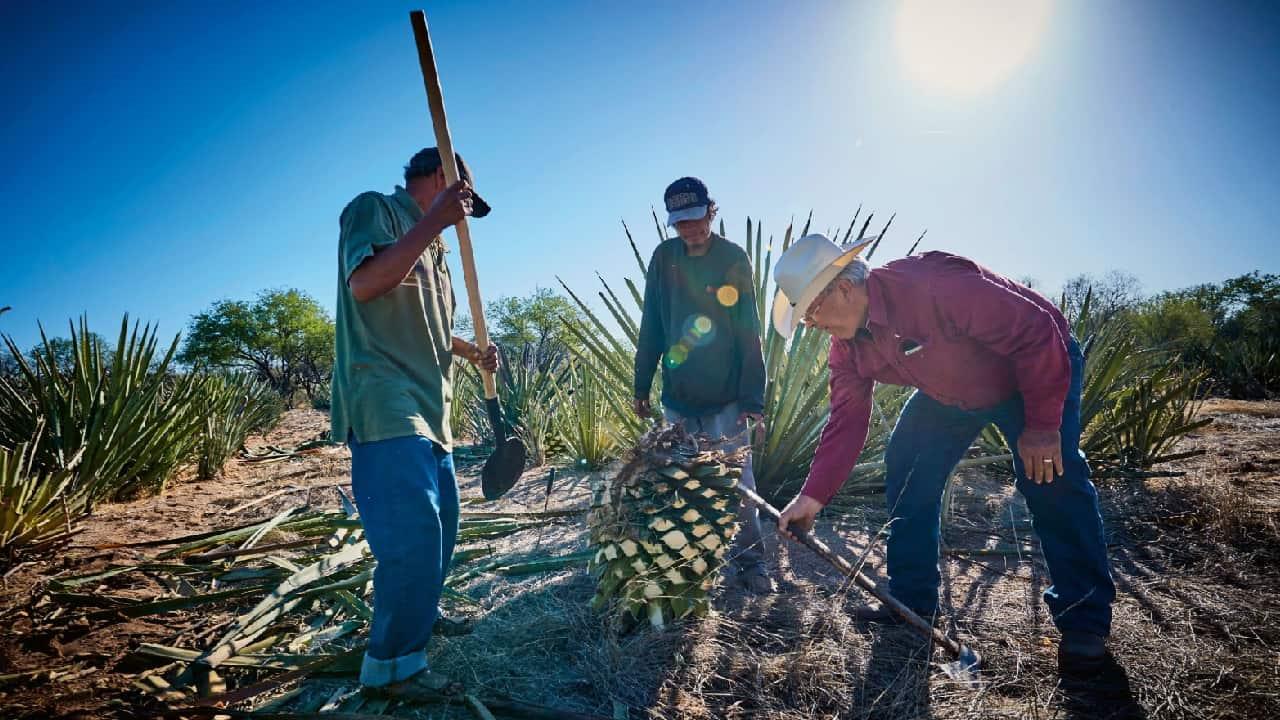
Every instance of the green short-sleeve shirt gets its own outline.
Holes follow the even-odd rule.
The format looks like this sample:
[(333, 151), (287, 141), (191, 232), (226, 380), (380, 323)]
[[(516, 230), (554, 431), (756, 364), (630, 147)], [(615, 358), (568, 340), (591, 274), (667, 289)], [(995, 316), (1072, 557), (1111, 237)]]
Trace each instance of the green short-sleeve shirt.
[(442, 239), (438, 237), (419, 258), (411, 272), (396, 288), (376, 299), (361, 304), (353, 296), (347, 283), (353, 271), (377, 249), (393, 244), (421, 219), (423, 212), (404, 188), (398, 186), (391, 196), (369, 191), (354, 198), (340, 217), (335, 364), (332, 383), (331, 428), (335, 440), (346, 441), (351, 431), (361, 443), (420, 434), (451, 451), (452, 435), (448, 420), (452, 401), (452, 327), (455, 302)]

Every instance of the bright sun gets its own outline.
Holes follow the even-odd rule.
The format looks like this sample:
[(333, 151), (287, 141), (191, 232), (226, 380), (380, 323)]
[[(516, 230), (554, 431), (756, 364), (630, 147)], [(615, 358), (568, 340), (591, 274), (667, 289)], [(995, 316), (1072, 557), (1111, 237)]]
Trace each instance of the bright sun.
[(1052, 0), (902, 0), (895, 22), (895, 33), (897, 48), (911, 76), (924, 88), (937, 94), (973, 96), (993, 88), (1011, 75), (1039, 44), (1047, 25)]

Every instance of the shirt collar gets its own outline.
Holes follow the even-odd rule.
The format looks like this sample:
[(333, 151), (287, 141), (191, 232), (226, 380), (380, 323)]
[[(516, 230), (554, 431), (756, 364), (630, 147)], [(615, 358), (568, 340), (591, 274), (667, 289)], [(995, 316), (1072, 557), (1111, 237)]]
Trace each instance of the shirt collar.
[(871, 270), (868, 275), (866, 286), (868, 298), (867, 326), (874, 324), (883, 326), (887, 324), (887, 317), (884, 290), (877, 270)]
[[(701, 257), (709, 256), (718, 243), (723, 240), (714, 230), (710, 235), (707, 248), (707, 252)], [(678, 241), (681, 252), (685, 257), (694, 257), (688, 255), (688, 250), (682, 238), (677, 234), (674, 239)]]
[(863, 326), (857, 329), (854, 336), (847, 342), (851, 345), (860, 338), (868, 340), (874, 339), (870, 329), (871, 324), (883, 326), (887, 323), (883, 290), (876, 270), (872, 270), (869, 274), (865, 285), (867, 290), (868, 300), (867, 318)]

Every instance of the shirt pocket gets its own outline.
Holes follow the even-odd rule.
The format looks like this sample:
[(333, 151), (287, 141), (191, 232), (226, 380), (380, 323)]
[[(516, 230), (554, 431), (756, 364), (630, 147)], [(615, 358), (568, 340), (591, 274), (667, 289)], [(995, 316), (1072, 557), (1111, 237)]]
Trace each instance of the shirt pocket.
[(944, 361), (939, 351), (941, 343), (934, 343), (930, 335), (918, 333), (895, 334), (891, 344), (892, 359), (891, 363), (916, 387), (920, 387), (922, 379), (927, 383), (929, 378), (935, 374), (937, 370), (935, 366)]

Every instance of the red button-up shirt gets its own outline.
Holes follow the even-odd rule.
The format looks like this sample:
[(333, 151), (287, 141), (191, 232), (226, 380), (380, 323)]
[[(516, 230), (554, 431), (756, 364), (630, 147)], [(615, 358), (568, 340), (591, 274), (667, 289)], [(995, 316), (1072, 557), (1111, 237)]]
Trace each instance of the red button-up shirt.
[(868, 323), (849, 341), (833, 338), (829, 354), (831, 413), (823, 431), (802, 493), (826, 505), (848, 477), (866, 442), (874, 382), (912, 386), (941, 403), (970, 410), (992, 407), (1021, 392), (1028, 430), (1058, 430), (1071, 372), (1068, 350), (1069, 325), (1055, 305), (1037, 293), (966, 258), (940, 251), (897, 260), (871, 271), (867, 280)]

